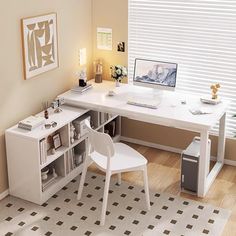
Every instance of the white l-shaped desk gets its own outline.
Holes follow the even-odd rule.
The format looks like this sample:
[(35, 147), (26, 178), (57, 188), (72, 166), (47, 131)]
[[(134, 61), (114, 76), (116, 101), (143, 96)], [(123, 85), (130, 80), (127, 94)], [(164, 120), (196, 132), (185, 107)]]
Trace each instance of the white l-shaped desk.
[[(199, 163), (198, 196), (204, 197), (222, 167), (224, 162), (225, 144), (225, 129), (227, 102), (223, 102), (217, 105), (206, 105), (201, 104), (199, 97), (180, 93), (165, 91), (162, 96), (161, 102), (158, 109), (153, 109), (134, 106), (127, 104), (127, 101), (134, 92), (145, 97), (153, 96), (153, 91), (152, 89), (123, 84), (119, 87), (115, 87), (114, 82), (109, 81), (105, 81), (99, 85), (92, 82), (93, 88), (82, 94), (80, 94), (69, 91), (59, 96), (64, 98), (67, 104), (110, 113), (115, 114), (133, 119), (160, 125), (198, 132), (200, 135), (200, 158)], [(219, 120), (219, 132), (218, 147), (217, 162), (209, 173), (209, 166), (208, 145), (209, 132)], [(194, 115), (188, 110), (194, 107), (205, 107), (211, 110), (212, 114), (198, 115)], [(112, 90), (115, 92), (115, 96), (108, 96), (108, 90)], [(180, 102), (183, 100), (187, 101), (185, 105)]]

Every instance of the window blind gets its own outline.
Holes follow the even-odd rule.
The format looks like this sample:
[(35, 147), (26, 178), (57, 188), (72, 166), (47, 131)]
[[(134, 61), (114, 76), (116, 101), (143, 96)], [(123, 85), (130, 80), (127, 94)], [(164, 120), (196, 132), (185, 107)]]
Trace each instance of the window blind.
[(128, 48), (129, 66), (129, 81), (133, 81), (134, 62), (135, 58), (154, 59), (154, 60), (178, 63), (177, 82), (176, 90), (189, 93), (202, 94), (210, 94), (210, 85), (217, 82), (221, 84), (219, 95), (223, 98), (229, 99), (231, 103), (227, 118), (227, 136), (232, 136), (236, 129), (236, 119), (231, 116), (236, 113), (236, 0), (169, 0), (129, 0), (128, 9), (129, 13), (128, 24), (129, 31), (128, 38), (129, 50)]

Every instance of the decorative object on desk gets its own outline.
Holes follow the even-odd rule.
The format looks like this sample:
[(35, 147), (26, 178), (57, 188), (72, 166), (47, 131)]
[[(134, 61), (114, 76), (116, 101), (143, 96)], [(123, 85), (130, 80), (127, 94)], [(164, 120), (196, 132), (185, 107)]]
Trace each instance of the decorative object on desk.
[(58, 67), (57, 36), (57, 24), (56, 13), (55, 13), (34, 17), (22, 19), (22, 38), (23, 42), (24, 64), (24, 69), (25, 79), (29, 79), (40, 74)]
[(73, 124), (71, 122), (70, 127), (70, 138), (71, 144), (74, 143), (75, 139), (74, 139), (76, 135), (75, 130), (75, 128)]
[(31, 131), (32, 130), (37, 127), (45, 123), (45, 118), (40, 116), (31, 116), (23, 120), (18, 123), (18, 128), (20, 128)]
[(43, 101), (42, 105), (44, 112), (44, 118), (47, 119), (49, 118), (48, 107), (49, 109), (48, 102), (48, 101), (44, 102)]
[(59, 107), (65, 103), (65, 102), (64, 98), (57, 98), (51, 103), (51, 107), (54, 109), (54, 113), (58, 113), (62, 112), (62, 109)]
[(119, 87), (120, 85), (121, 80), (125, 77), (127, 76), (127, 68), (121, 65), (114, 65), (116, 66), (112, 66), (110, 67), (111, 71), (111, 76), (114, 80), (115, 78), (116, 83), (116, 87)]
[(79, 79), (79, 86), (81, 87), (85, 87), (87, 84), (87, 82), (83, 79)]
[(100, 59), (96, 60), (94, 62), (94, 71), (95, 79), (95, 83), (102, 83), (102, 74), (103, 70), (102, 65), (102, 60)]
[(212, 84), (210, 88), (211, 88), (212, 92), (211, 91), (212, 95), (212, 99), (218, 99), (218, 94), (217, 93), (220, 87), (220, 84), (218, 83), (214, 84)]
[(62, 146), (60, 133), (56, 133), (58, 134), (53, 135), (52, 139), (53, 137), (53, 145), (55, 149), (55, 150)]
[(88, 90), (92, 88), (92, 84), (90, 84), (86, 83), (88, 84), (84, 87), (78, 86), (72, 88), (71, 91), (74, 92), (82, 94), (83, 93)]
[(43, 126), (47, 129), (48, 129), (52, 127), (55, 128), (57, 126), (57, 122), (53, 121), (51, 123), (47, 123)]
[(118, 42), (117, 45), (117, 51), (120, 52), (125, 52), (125, 42)]
[(110, 96), (114, 96), (116, 93), (114, 91), (110, 90), (110, 92), (109, 90), (107, 95)]

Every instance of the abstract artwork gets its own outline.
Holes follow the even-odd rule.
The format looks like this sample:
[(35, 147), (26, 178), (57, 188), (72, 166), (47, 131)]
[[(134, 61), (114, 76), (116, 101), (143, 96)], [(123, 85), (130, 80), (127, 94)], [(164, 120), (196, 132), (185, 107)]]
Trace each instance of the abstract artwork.
[(56, 12), (51, 14), (23, 19), (22, 20), (22, 31), (23, 41), (24, 61), (24, 65), (25, 79), (28, 79), (38, 75), (44, 72), (54, 69), (58, 67), (57, 37), (57, 31)]

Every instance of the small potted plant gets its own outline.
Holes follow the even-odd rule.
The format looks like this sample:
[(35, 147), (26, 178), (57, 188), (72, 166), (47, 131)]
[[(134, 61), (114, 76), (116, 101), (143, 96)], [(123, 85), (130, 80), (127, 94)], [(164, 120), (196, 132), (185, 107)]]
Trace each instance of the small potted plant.
[(111, 71), (111, 76), (114, 80), (115, 78), (116, 84), (116, 86), (119, 87), (120, 85), (121, 80), (125, 77), (127, 76), (127, 68), (121, 65), (114, 65), (116, 66), (112, 66), (110, 67)]

